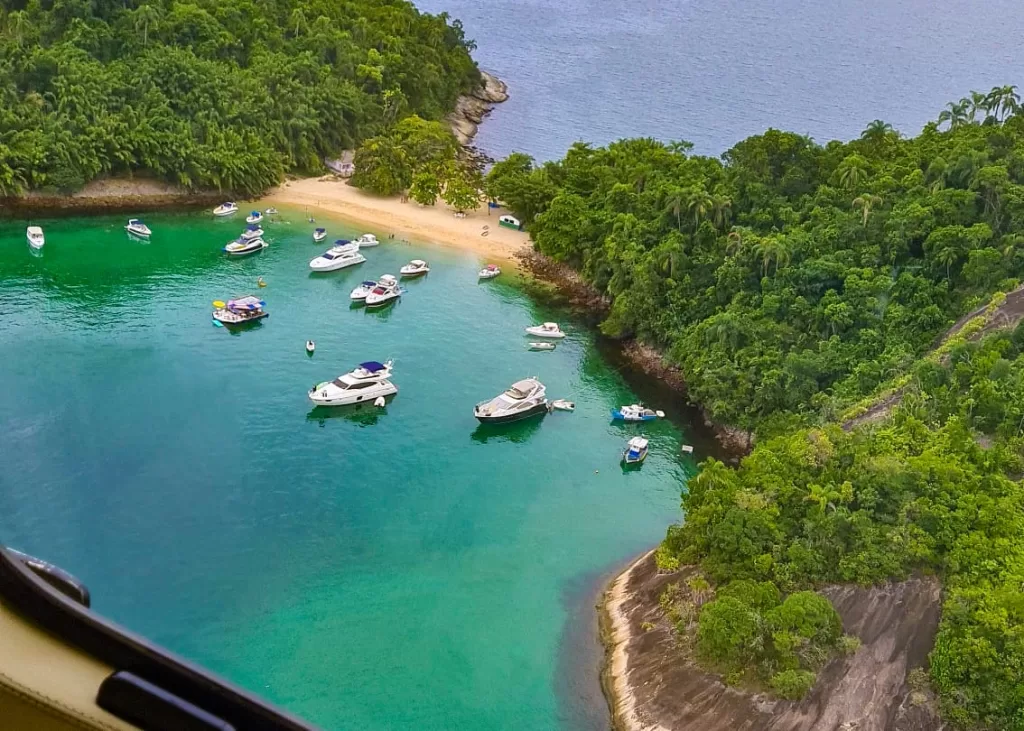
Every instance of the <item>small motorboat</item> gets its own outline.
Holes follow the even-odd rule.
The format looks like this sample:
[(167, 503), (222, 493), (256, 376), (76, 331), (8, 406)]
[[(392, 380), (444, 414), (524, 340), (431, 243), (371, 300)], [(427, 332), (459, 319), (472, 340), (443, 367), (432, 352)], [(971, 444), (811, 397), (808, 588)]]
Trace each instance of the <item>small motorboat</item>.
[(487, 264), (478, 274), (478, 278), (486, 280), (492, 279), (500, 275), (501, 271), (499, 267), (492, 264)]
[(316, 244), (325, 240), (327, 236), (327, 232), (325, 228), (316, 228), (313, 233), (313, 240)]
[(232, 202), (225, 202), (213, 209), (213, 215), (216, 217), (225, 217), (237, 213), (239, 209), (236, 203)]
[(648, 454), (648, 440), (641, 436), (637, 436), (630, 439), (623, 453), (622, 460), (626, 465), (642, 463)]
[(314, 272), (323, 272), (334, 271), (365, 262), (365, 258), (359, 251), (359, 246), (351, 242), (340, 240), (335, 242), (335, 246), (330, 249), (320, 256), (311, 260), (309, 266)]
[(262, 250), (269, 245), (261, 238), (258, 238), (246, 240), (239, 238), (227, 244), (222, 250), (232, 256), (244, 256), (252, 254)]
[(350, 294), (350, 300), (359, 302), (365, 301), (368, 295), (378, 286), (378, 282), (370, 280), (365, 280), (352, 290)]
[(563, 339), (566, 335), (559, 327), (558, 323), (547, 322), (540, 325), (525, 328), (526, 333), (538, 337), (553, 339)]
[(551, 402), (551, 406), (553, 409), (571, 412), (575, 410), (575, 405), (573, 402), (563, 399), (559, 399)]
[(523, 379), (514, 383), (504, 392), (488, 401), (479, 403), (474, 408), (474, 416), (482, 423), (506, 423), (546, 413), (548, 409), (548, 403), (546, 397), (546, 388), (536, 377)]
[(311, 355), (315, 352), (315, 343), (311, 340), (307, 340), (305, 346), (306, 352)]
[(378, 246), (380, 243), (374, 234), (364, 233), (353, 242), (356, 243), (362, 248), (368, 248)]
[(415, 277), (424, 275), (430, 271), (429, 266), (424, 260), (412, 260), (411, 262), (400, 269), (400, 275), (407, 278)]
[(253, 210), (246, 218), (246, 222), (249, 224), (259, 224), (263, 219), (263, 214), (257, 210)]
[(390, 380), (392, 371), (393, 361), (389, 360), (383, 363), (372, 361), (361, 363), (352, 371), (333, 380), (316, 384), (308, 393), (308, 397), (316, 406), (340, 406), (366, 402), (375, 403), (378, 398), (390, 396), (398, 392), (398, 388)]
[(26, 230), (26, 235), (29, 245), (34, 249), (41, 249), (45, 243), (44, 233), (42, 228), (38, 226), (28, 226)]
[(264, 230), (258, 225), (252, 224), (247, 226), (245, 230), (240, 235), (241, 240), (250, 240), (260, 238), (264, 235)]
[(272, 207), (265, 210), (265, 214), (268, 216), (276, 215), (279, 213), (277, 209)]
[(612, 409), (611, 414), (613, 419), (634, 422), (653, 421), (659, 418), (664, 418), (664, 412), (651, 409), (645, 407), (641, 404), (632, 404), (634, 405), (623, 406), (618, 409)]
[(551, 351), (555, 350), (556, 346), (554, 343), (540, 342), (528, 342), (528, 349), (532, 351)]
[(264, 309), (266, 303), (257, 297), (249, 295), (226, 302), (214, 302), (213, 320), (227, 326), (242, 325), (262, 319), (270, 315)]
[(378, 308), (386, 306), (401, 297), (402, 290), (396, 278), (392, 275), (385, 275), (381, 277), (376, 286), (367, 295), (365, 299), (366, 306), (369, 308)]
[(129, 219), (125, 229), (128, 233), (139, 237), (150, 238), (152, 231), (141, 219)]

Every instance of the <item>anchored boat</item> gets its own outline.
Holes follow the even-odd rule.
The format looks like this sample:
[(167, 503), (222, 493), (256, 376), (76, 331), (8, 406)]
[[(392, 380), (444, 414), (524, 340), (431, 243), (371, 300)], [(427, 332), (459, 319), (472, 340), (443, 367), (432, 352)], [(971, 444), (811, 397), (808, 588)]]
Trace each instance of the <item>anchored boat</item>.
[(309, 399), (318, 406), (338, 406), (356, 404), (365, 402), (373, 403), (379, 398), (397, 394), (398, 388), (390, 380), (392, 371), (393, 361), (389, 360), (383, 363), (372, 361), (362, 363), (349, 373), (340, 376), (332, 381), (323, 382), (316, 385), (308, 392)]
[(613, 419), (631, 422), (653, 421), (659, 418), (664, 418), (664, 412), (655, 410), (645, 407), (641, 404), (632, 404), (634, 405), (623, 406), (618, 409), (612, 409), (611, 414)]
[(26, 237), (29, 244), (33, 249), (41, 249), (45, 243), (44, 233), (42, 228), (38, 226), (28, 226), (26, 230)]
[(213, 215), (217, 217), (225, 217), (237, 213), (239, 209), (236, 203), (232, 202), (226, 202), (213, 209)]
[(642, 463), (648, 454), (648, 440), (641, 436), (637, 436), (630, 439), (623, 454), (622, 460), (626, 465), (638, 464)]
[(523, 379), (514, 383), (504, 392), (488, 401), (477, 404), (474, 409), (474, 416), (482, 423), (506, 423), (546, 413), (548, 409), (548, 403), (546, 397), (546, 388), (536, 377)]
[(257, 297), (251, 295), (227, 301), (227, 303), (219, 302), (214, 302), (215, 309), (213, 313), (214, 322), (219, 322), (226, 326), (235, 326), (257, 321), (270, 315), (264, 309), (266, 303)]

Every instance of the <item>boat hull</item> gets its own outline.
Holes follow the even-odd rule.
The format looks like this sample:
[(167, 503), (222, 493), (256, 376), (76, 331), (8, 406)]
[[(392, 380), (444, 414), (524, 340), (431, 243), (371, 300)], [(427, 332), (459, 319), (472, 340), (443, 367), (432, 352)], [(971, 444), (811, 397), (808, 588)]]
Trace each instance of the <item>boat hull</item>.
[(269, 312), (262, 312), (256, 315), (244, 319), (238, 320), (226, 318), (217, 312), (215, 312), (212, 317), (226, 327), (238, 327), (247, 325), (269, 317)]
[(346, 406), (367, 403), (371, 404), (379, 397), (389, 397), (398, 393), (398, 388), (392, 383), (379, 383), (379, 387), (363, 388), (360, 392), (343, 394), (336, 397), (322, 396), (312, 390), (308, 395), (309, 400), (317, 406), (333, 407), (338, 406)]
[(213, 215), (216, 217), (225, 217), (233, 215), (238, 212), (238, 209), (232, 209), (228, 210), (221, 211), (219, 210), (215, 210)]
[(653, 421), (657, 419), (657, 415), (641, 416), (640, 417), (634, 416), (630, 416), (624, 415), (620, 410), (612, 410), (611, 413), (613, 419), (628, 422), (642, 422)]
[(229, 256), (238, 257), (248, 256), (263, 250), (267, 245), (264, 243), (260, 245), (237, 250), (231, 250), (225, 249), (225, 251)]
[(34, 249), (41, 249), (44, 245), (44, 241), (43, 241), (29, 237), (27, 240), (29, 245)]
[(125, 229), (128, 233), (136, 237), (148, 239), (151, 235), (151, 231), (147, 230), (145, 231), (138, 229), (126, 226)]
[(642, 464), (646, 458), (648, 451), (645, 450), (638, 455), (633, 455), (627, 451), (623, 454), (622, 463), (628, 466)]
[(556, 333), (545, 331), (538, 331), (531, 328), (527, 328), (526, 333), (534, 337), (552, 340), (559, 340), (565, 338), (565, 333), (560, 332)]
[(408, 279), (423, 276), (427, 274), (430, 270), (418, 270), (416, 271), (400, 271), (401, 277)]
[(366, 261), (365, 257), (358, 256), (350, 259), (340, 260), (338, 259), (330, 261), (326, 264), (314, 264), (317, 260), (310, 262), (310, 269), (314, 272), (327, 272), (336, 271), (363, 263)]
[(478, 421), (483, 424), (504, 424), (514, 422), (544, 414), (548, 412), (548, 402), (544, 401), (528, 409), (514, 414), (508, 414), (497, 416), (489, 416), (476, 413), (474, 414)]

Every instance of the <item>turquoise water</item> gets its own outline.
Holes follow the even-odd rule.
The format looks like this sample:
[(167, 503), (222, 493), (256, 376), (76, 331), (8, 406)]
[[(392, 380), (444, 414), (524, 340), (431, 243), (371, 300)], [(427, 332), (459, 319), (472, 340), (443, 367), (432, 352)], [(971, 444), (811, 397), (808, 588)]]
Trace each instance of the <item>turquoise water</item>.
[[(598, 353), (592, 333), (565, 313), (529, 300), (510, 274), (478, 284), (479, 256), (389, 241), (365, 252), (366, 264), (327, 275), (310, 275), (306, 262), (321, 251), (299, 213), (288, 223), (266, 225), (270, 249), (247, 259), (226, 259), (218, 250), (242, 225), (201, 215), (151, 215), (152, 244), (128, 240), (121, 217), (43, 221), (48, 242), (40, 258), (29, 253), (22, 223), (0, 223), (0, 541), (58, 563), (87, 581), (97, 610), (330, 729), (577, 729), (607, 726), (597, 686), (594, 583), (623, 560), (656, 542), (678, 514), (678, 494), (691, 464), (678, 458), (684, 435), (669, 421), (647, 428), (653, 452), (641, 470), (625, 474), (618, 464), (621, 447), (637, 428), (611, 424), (607, 410), (635, 398), (622, 376)], [(314, 411), (304, 395), (312, 384), (347, 371), (360, 360), (394, 358), (399, 393), (385, 409)], [(472, 417), (472, 406), (528, 374), (540, 376), (552, 397), (571, 398), (578, 409), (503, 428), (483, 430)], [(361, 279), (390, 272), (417, 256), (433, 267), (393, 309), (378, 313), (349, 308), (348, 293)], [(238, 335), (210, 325), (211, 301), (254, 292), (261, 275), (270, 318)], [(527, 353), (522, 327), (553, 318), (572, 333), (553, 353)], [(332, 237), (360, 232), (331, 222)], [(303, 352), (308, 338), (317, 341), (315, 357)]]
[(467, 36), (479, 44), (473, 58), (510, 84), (510, 100), (498, 106), (480, 130), (476, 143), (492, 156), (502, 157), (513, 151), (525, 151), (542, 160), (560, 158), (577, 139), (599, 144), (625, 137), (645, 136), (694, 142), (698, 153), (718, 155), (742, 139), (771, 127), (810, 135), (820, 142), (857, 137), (871, 119), (882, 118), (904, 133), (914, 135), (950, 101), (999, 84), (1024, 85), (1024, 58), (1017, 40), (1024, 29), (1024, 4), (1017, 0), (774, 0), (770, 3), (742, 0), (414, 0), (423, 11), (446, 12), (463, 22)]

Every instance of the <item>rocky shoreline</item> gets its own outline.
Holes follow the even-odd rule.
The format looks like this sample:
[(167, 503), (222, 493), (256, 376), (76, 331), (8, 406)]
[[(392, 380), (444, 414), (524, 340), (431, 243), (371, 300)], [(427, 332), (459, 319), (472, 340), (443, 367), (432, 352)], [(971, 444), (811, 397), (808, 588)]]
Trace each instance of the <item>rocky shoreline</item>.
[(934, 577), (920, 577), (873, 587), (835, 585), (820, 590), (832, 601), (843, 620), (845, 631), (860, 638), (862, 645), (853, 655), (836, 658), (819, 673), (819, 681), (805, 700), (789, 702), (725, 685), (717, 676), (704, 672), (676, 645), (673, 628), (659, 606), (659, 597), (668, 584), (684, 580), (692, 569), (685, 567), (671, 574), (658, 573), (652, 550), (632, 563), (610, 583), (601, 606), (606, 665), (601, 681), (612, 709), (613, 727), (618, 731), (670, 731), (699, 728), (703, 731), (850, 731), (940, 731), (944, 726), (937, 716), (935, 700), (927, 690), (915, 686), (911, 671), (925, 666), (938, 627), (942, 589)]
[[(523, 269), (538, 279), (553, 285), (571, 306), (596, 321), (604, 318), (610, 310), (612, 303), (611, 298), (597, 291), (572, 268), (532, 249), (524, 249), (516, 255)], [(673, 390), (685, 397), (687, 393), (687, 387), (682, 372), (674, 365), (669, 362), (665, 354), (656, 348), (635, 339), (628, 339), (621, 342), (621, 352), (632, 368), (664, 383)], [(748, 454), (753, 444), (753, 433), (735, 427), (714, 423), (702, 406), (697, 405), (705, 426), (713, 432), (717, 440), (726, 452), (736, 455)]]
[(457, 101), (455, 109), (449, 114), (448, 119), (454, 134), (462, 146), (469, 147), (477, 133), (479, 126), (495, 105), (505, 101), (509, 98), (507, 85), (494, 75), (481, 71), (482, 84), (469, 94), (461, 96)]
[(128, 179), (109, 178), (95, 180), (86, 185), (82, 190), (70, 195), (48, 194), (34, 191), (22, 197), (0, 199), (0, 216), (22, 218), (122, 213), (135, 214), (161, 209), (203, 208), (223, 202), (224, 194), (216, 191), (193, 192), (164, 182), (145, 178)]

